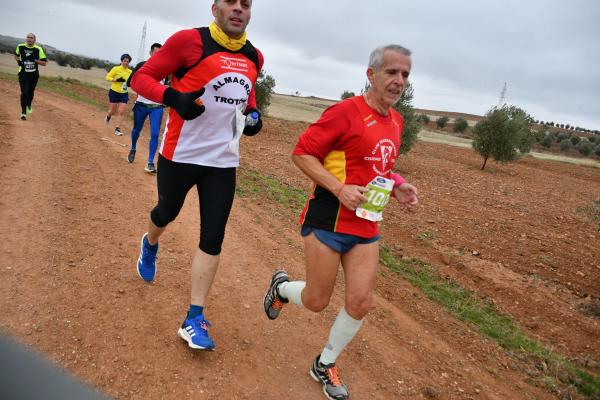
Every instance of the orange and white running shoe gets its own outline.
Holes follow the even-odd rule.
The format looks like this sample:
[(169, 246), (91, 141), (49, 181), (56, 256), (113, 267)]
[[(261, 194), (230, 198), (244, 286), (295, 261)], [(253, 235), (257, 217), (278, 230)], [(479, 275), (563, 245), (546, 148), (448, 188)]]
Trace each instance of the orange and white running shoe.
[(335, 364), (324, 365), (320, 363), (320, 354), (314, 361), (309, 372), (310, 376), (316, 381), (321, 383), (323, 386), (323, 391), (327, 398), (331, 400), (347, 400), (349, 396), (348, 390), (345, 384), (343, 384), (339, 376), (339, 372)]
[(269, 287), (265, 294), (264, 299), (264, 310), (266, 314), (269, 319), (273, 320), (277, 318), (284, 304), (289, 302), (289, 300), (280, 296), (278, 291), (278, 287), (281, 283), (290, 281), (286, 271), (282, 270), (277, 270), (273, 275), (271, 279)]

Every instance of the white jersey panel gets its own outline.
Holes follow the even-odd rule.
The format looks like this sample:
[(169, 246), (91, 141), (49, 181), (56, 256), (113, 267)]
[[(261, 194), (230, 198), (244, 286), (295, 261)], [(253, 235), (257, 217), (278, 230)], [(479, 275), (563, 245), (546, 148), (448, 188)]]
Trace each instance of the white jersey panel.
[(136, 100), (136, 102), (138, 102), (150, 105), (159, 105), (160, 103), (153, 102), (153, 101), (146, 98), (138, 94)]
[[(205, 85), (205, 92), (201, 98), (206, 108), (204, 113), (196, 119), (184, 122), (171, 161), (224, 168), (239, 166), (239, 149), (235, 142), (239, 141), (239, 135), (236, 135), (236, 108), (245, 112), (249, 95), (252, 89), (252, 83), (244, 74), (229, 71), (216, 77)], [(168, 128), (166, 129), (161, 147), (161, 153), (169, 133)]]
[[(161, 104), (148, 99), (142, 96), (138, 93), (137, 95), (136, 102), (139, 102), (150, 105), (157, 105)], [(165, 84), (165, 80), (164, 79), (160, 82), (164, 85)]]

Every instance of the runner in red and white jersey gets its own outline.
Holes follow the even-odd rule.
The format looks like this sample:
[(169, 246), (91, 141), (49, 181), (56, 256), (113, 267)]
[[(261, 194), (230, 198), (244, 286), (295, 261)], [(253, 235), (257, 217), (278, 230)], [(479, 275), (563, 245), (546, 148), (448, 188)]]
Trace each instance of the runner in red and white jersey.
[[(167, 104), (173, 91), (185, 93), (194, 92), (204, 89), (203, 95), (199, 96), (205, 108), (205, 112), (193, 119), (186, 120), (185, 116), (180, 115), (174, 106), (170, 110), (159, 154), (171, 161), (223, 168), (239, 166), (239, 153), (236, 145), (239, 140), (235, 129), (236, 111), (240, 110), (245, 114), (256, 107), (254, 86), (263, 63), (262, 53), (247, 40), (242, 48), (236, 51), (231, 51), (219, 44), (213, 37), (219, 38), (217, 32), (219, 25), (214, 23), (208, 27), (180, 31), (169, 38), (163, 47), (137, 72), (132, 81), (132, 87), (143, 96), (156, 102)], [(173, 73), (171, 88), (161, 85), (160, 80)]]
[(315, 189), (303, 210), (300, 220), (305, 247), (306, 281), (291, 281), (285, 271), (279, 269), (272, 277), (264, 299), (264, 309), (269, 319), (277, 318), (285, 303), (291, 302), (318, 313), (328, 305), (334, 288), (340, 262), (344, 270), (345, 286), (345, 305), (340, 311), (330, 331), (328, 340), (322, 351), (314, 360), (309, 372), (313, 379), (322, 384), (328, 399), (345, 400), (349, 398), (348, 388), (342, 383), (336, 364), (337, 357), (357, 333), (372, 303), (372, 295), (378, 271), (379, 238), (377, 222), (381, 220), (384, 208), (390, 196), (396, 197), (402, 207), (409, 208), (417, 206), (417, 189), (391, 170), (399, 153), (403, 119), (391, 106), (399, 99), (406, 85), (411, 68), (411, 51), (395, 44), (375, 49), (371, 54), (367, 74), (371, 86), (365, 95), (351, 98), (331, 107), (301, 135), (292, 156), (294, 162), (315, 184)]
[[(211, 8), (215, 20), (210, 26), (177, 32), (136, 72), (131, 82), (133, 89), (143, 97), (170, 107), (157, 167), (158, 203), (151, 213), (148, 231), (142, 238), (137, 270), (140, 277), (147, 282), (153, 281), (156, 275), (156, 260), (159, 238), (168, 224), (176, 218), (183, 205), (188, 191), (195, 185), (200, 199), (200, 242), (192, 262), (192, 277), (190, 307), (178, 334), (191, 348), (212, 350), (216, 347), (208, 332), (209, 323), (205, 317), (205, 301), (217, 270), (226, 226), (235, 193), (236, 168), (239, 164), (239, 141), (242, 134), (253, 136), (262, 129), (262, 121), (256, 107), (255, 84), (263, 62), (262, 54), (246, 38), (245, 30), (251, 16), (252, 0), (214, 0)], [(173, 80), (170, 87), (163, 86), (160, 81), (171, 74)], [(246, 114), (255, 116), (246, 122)]]

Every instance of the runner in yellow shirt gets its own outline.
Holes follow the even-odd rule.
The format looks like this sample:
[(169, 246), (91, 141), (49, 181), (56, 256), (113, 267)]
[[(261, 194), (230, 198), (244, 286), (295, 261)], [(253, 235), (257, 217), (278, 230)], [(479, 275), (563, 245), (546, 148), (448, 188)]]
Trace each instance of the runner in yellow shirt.
[(105, 77), (106, 80), (112, 83), (108, 93), (109, 103), (109, 107), (108, 112), (104, 120), (105, 124), (108, 124), (113, 114), (118, 114), (118, 120), (114, 131), (115, 135), (120, 136), (122, 135), (120, 127), (123, 121), (128, 100), (129, 100), (128, 93), (127, 81), (132, 72), (128, 65), (131, 61), (131, 56), (126, 53), (121, 56), (121, 64), (112, 68)]

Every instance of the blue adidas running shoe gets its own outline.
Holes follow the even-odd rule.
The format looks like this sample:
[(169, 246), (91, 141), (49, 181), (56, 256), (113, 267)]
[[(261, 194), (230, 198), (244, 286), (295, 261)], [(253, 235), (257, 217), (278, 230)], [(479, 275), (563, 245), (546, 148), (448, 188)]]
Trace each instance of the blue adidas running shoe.
[(141, 243), (141, 248), (139, 257), (137, 263), (137, 271), (139, 276), (145, 281), (150, 282), (154, 280), (156, 273), (156, 260), (158, 249), (158, 242), (156, 246), (150, 246), (147, 237), (149, 233), (145, 233), (142, 238)]
[(186, 318), (178, 332), (178, 336), (187, 342), (189, 347), (193, 349), (210, 350), (214, 350), (215, 346), (213, 341), (208, 334), (208, 328), (211, 327), (210, 323), (205, 319), (203, 315), (199, 315), (194, 318), (187, 319)]

